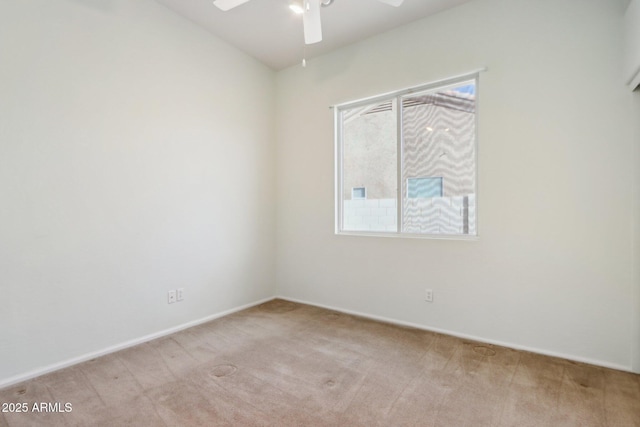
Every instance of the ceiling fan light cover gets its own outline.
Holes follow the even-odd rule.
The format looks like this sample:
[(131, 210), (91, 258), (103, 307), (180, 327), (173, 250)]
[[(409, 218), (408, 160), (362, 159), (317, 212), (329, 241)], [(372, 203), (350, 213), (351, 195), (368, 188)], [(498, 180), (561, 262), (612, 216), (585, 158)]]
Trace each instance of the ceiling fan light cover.
[(293, 11), (296, 14), (300, 15), (304, 13), (304, 11), (303, 2), (299, 0), (291, 0), (289, 3), (289, 9)]
[(213, 0), (213, 4), (221, 10), (223, 11), (227, 11), (231, 9), (241, 5), (249, 1), (250, 0)]
[(381, 2), (395, 7), (399, 7), (403, 2), (405, 0), (378, 0)]

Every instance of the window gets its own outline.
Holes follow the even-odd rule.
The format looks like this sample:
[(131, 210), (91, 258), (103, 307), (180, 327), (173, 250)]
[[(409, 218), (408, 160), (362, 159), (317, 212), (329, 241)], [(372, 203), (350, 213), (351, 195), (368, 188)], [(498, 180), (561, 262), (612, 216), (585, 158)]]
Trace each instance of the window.
[(442, 177), (424, 177), (420, 178), (409, 178), (407, 184), (407, 198), (424, 198), (443, 197), (443, 186)]
[(355, 187), (353, 188), (352, 189), (352, 200), (355, 199), (366, 199), (366, 188), (364, 187)]
[(477, 236), (476, 218), (477, 92), (477, 74), (340, 105), (335, 108), (336, 128), (336, 232), (347, 234), (438, 236)]

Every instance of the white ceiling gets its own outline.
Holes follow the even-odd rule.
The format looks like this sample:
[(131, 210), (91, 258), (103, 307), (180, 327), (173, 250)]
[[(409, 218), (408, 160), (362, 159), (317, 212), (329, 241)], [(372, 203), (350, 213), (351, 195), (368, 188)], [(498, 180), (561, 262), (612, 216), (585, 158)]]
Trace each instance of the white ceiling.
[(307, 59), (323, 54), (338, 48), (392, 29), (472, 0), (405, 0), (403, 4), (397, 8), (386, 5), (375, 0), (336, 0), (328, 7), (321, 8), (322, 18), (323, 42), (304, 47), (302, 18), (288, 9), (289, 0), (253, 0), (227, 12), (223, 12), (213, 5), (213, 0), (156, 0), (160, 3), (197, 24), (275, 70), (279, 70), (298, 63), (302, 60), (304, 49)]

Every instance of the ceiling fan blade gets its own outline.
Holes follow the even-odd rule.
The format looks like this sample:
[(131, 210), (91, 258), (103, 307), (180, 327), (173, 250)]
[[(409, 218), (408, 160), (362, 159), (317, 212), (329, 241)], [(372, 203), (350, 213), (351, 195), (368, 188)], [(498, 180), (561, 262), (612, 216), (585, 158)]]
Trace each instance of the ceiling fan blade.
[(378, 0), (381, 2), (395, 7), (399, 7), (403, 2), (405, 0)]
[(214, 5), (223, 11), (227, 11), (249, 1), (250, 0), (215, 0), (213, 3)]
[(321, 15), (320, 14), (321, 0), (304, 0), (304, 7), (303, 20), (305, 43), (310, 44), (316, 43), (322, 41)]

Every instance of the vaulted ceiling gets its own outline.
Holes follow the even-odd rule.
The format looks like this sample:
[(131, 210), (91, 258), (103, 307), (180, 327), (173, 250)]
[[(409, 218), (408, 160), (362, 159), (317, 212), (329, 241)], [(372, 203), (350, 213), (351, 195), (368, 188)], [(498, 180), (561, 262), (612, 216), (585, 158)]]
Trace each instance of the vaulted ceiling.
[(223, 12), (214, 5), (212, 0), (156, 0), (172, 10), (206, 29), (215, 35), (274, 69), (279, 70), (300, 62), (304, 55), (308, 59), (428, 16), (472, 0), (405, 0), (401, 6), (396, 8), (374, 0), (336, 0), (330, 5), (321, 9), (323, 39), (320, 43), (304, 46), (302, 17), (293, 13), (288, 6), (290, 0), (252, 0), (231, 10)]

